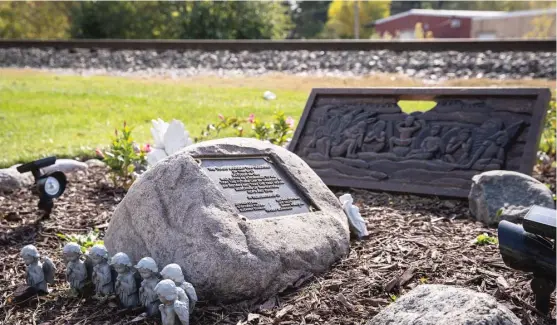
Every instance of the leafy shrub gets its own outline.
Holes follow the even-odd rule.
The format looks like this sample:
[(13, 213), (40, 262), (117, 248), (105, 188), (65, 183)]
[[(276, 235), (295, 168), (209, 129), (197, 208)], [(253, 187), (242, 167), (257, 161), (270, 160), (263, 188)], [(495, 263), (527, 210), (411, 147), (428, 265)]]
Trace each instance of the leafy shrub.
[(76, 243), (81, 246), (82, 253), (84, 253), (90, 248), (95, 245), (99, 244), (100, 245), (104, 245), (103, 241), (99, 239), (99, 233), (96, 229), (85, 235), (81, 234), (70, 234), (68, 235), (60, 233), (57, 233), (56, 236), (61, 239), (68, 243), (72, 242)]
[(146, 165), (146, 153), (148, 153), (150, 149), (149, 145), (146, 145), (141, 148), (134, 142), (131, 135), (132, 129), (124, 122), (123, 127), (119, 132), (117, 128), (112, 137), (112, 141), (109, 149), (103, 152), (99, 149), (97, 149), (97, 153), (110, 168), (110, 175), (115, 187), (121, 187), (128, 189), (133, 182), (133, 176), (135, 171), (140, 167)]
[[(294, 128), (295, 122), (291, 117), (286, 117), (283, 112), (278, 112), (273, 115), (273, 121), (266, 122), (256, 118), (254, 114), (250, 114), (247, 119), (236, 117), (226, 117), (219, 113), (219, 122), (212, 124), (208, 124), (199, 137), (195, 138), (195, 142), (218, 137), (220, 133), (228, 129), (232, 129), (235, 135), (239, 137), (245, 136), (252, 137), (263, 141), (267, 141), (280, 146), (288, 142), (288, 135), (292, 133)], [(251, 124), (251, 131), (247, 134), (243, 131)]]

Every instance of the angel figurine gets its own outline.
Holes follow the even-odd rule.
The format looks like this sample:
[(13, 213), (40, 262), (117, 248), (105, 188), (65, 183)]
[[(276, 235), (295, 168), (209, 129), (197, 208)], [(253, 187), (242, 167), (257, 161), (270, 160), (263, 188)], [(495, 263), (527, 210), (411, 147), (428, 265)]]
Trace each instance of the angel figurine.
[(160, 302), (157, 295), (155, 291), (155, 287), (159, 280), (157, 275), (158, 271), (158, 267), (155, 261), (150, 257), (143, 257), (138, 263), (135, 267), (141, 275), (142, 279), (141, 286), (139, 290), (139, 299), (142, 305), (146, 308), (146, 312), (148, 316), (152, 316), (158, 313), (159, 309), (158, 308)]
[(156, 286), (155, 290), (162, 304), (159, 305), (159, 310), (161, 314), (162, 325), (177, 325), (177, 318), (182, 325), (189, 325), (189, 318), (190, 314), (188, 304), (178, 299), (178, 292), (180, 288), (176, 287), (174, 281), (168, 279), (160, 281)]
[(56, 269), (51, 259), (47, 257), (43, 257), (41, 262), (40, 255), (36, 247), (32, 245), (27, 245), (21, 249), (21, 256), (27, 267), (26, 272), (26, 279), (27, 285), (42, 293), (48, 293), (48, 284), (54, 284), (54, 277)]
[(358, 238), (362, 238), (369, 235), (366, 225), (365, 221), (362, 217), (359, 211), (359, 208), (353, 204), (353, 199), (350, 193), (339, 196), (339, 200), (346, 215), (347, 215), (349, 223), (349, 227), (352, 232), (355, 233)]
[(118, 274), (115, 283), (115, 291), (119, 298), (121, 305), (125, 308), (132, 308), (138, 305), (139, 300), (138, 297), (138, 289), (134, 274), (132, 271), (132, 264), (129, 257), (124, 253), (120, 252), (112, 257), (111, 263)]
[(109, 264), (108, 263), (108, 252), (104, 245), (94, 245), (88, 254), (94, 265), (92, 275), (92, 281), (95, 287), (95, 296), (92, 298), (100, 299), (104, 299), (114, 293), (112, 272)]
[(66, 280), (70, 283), (71, 293), (72, 296), (77, 296), (83, 293), (83, 289), (87, 280), (88, 271), (85, 264), (80, 258), (82, 254), (81, 250), (81, 246), (76, 243), (69, 243), (64, 246), (63, 250), (63, 254), (65, 259), (67, 263), (66, 272)]
[[(192, 284), (185, 281), (181, 268), (178, 264), (172, 263), (164, 267), (161, 272), (162, 279), (168, 279), (174, 281), (175, 285), (181, 290), (178, 290), (179, 296), (180, 301), (189, 303), (189, 310), (190, 314), (193, 312), (195, 305), (198, 300), (197, 295), (195, 289)], [(181, 293), (184, 292), (186, 297)]]

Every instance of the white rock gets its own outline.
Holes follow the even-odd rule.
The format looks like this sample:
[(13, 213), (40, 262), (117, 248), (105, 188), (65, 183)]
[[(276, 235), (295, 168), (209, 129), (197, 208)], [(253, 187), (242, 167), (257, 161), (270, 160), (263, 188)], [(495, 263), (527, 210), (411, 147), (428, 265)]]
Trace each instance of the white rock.
[(22, 174), (18, 172), (16, 168), (9, 167), (11, 168), (0, 169), (0, 192), (7, 192), (14, 191), (18, 189), (23, 187), (32, 185), (35, 182), (31, 173), (24, 173)]
[[(114, 212), (104, 240), (111, 254), (124, 250), (133, 261), (149, 255), (160, 265), (176, 263), (182, 267), (186, 280), (195, 287), (200, 299), (229, 302), (247, 300), (264, 300), (313, 275), (327, 270), (331, 265), (349, 252), (349, 230), (347, 219), (337, 198), (303, 160), (284, 148), (249, 138), (229, 138), (197, 143), (161, 161), (147, 171), (132, 186)], [(251, 156), (272, 155), (285, 172), (291, 175), (292, 182), (314, 203), (319, 211), (262, 219), (248, 219), (242, 216), (221, 190), (219, 185), (209, 178), (192, 156), (216, 156), (228, 157), (235, 155), (247, 155)]]
[(272, 100), (276, 99), (276, 95), (272, 92), (270, 91), (265, 91), (263, 95), (263, 98), (267, 100)]
[(365, 221), (361, 215), (357, 206), (353, 205), (353, 199), (350, 193), (339, 196), (339, 200), (348, 218), (350, 226), (350, 231), (355, 234), (359, 238), (361, 238), (369, 235)]
[(48, 173), (56, 171), (60, 171), (67, 174), (68, 173), (87, 170), (88, 166), (86, 163), (70, 159), (57, 159), (55, 164), (42, 168), (42, 173)]
[(447, 324), (454, 325), (469, 325), (473, 324), (492, 325), (521, 325), (520, 320), (512, 312), (489, 295), (467, 289), (444, 285), (434, 285), (424, 284), (417, 287), (399, 298), (376, 315), (367, 325), (443, 325)]
[[(551, 192), (544, 184), (529, 176), (518, 172), (497, 170), (482, 173), (473, 177), (472, 182), (471, 190), (469, 194), (469, 206), (471, 214), (478, 220), (490, 225), (496, 225), (501, 220), (507, 220), (513, 222), (523, 218), (533, 204), (553, 209), (555, 205)], [(501, 215), (497, 218), (497, 213), (499, 209), (503, 209)]]
[(105, 167), (106, 165), (107, 164), (98, 159), (90, 159), (85, 162), (86, 163), (88, 167)]

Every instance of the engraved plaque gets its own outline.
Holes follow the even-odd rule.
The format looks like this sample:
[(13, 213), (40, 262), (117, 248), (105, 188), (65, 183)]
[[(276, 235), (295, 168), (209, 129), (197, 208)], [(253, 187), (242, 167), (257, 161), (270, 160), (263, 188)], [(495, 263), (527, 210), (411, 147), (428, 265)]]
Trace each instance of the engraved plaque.
[[(479, 89), (455, 88), (372, 88), (368, 89), (313, 89), (289, 148), (308, 163), (327, 185), (402, 192), (418, 193), (467, 198), (470, 189), (472, 176), (486, 171), (503, 169), (531, 174), (550, 96), (550, 89), (507, 88)], [(402, 111), (398, 104), (398, 100), (421, 100), (434, 100), (438, 104), (429, 111), (407, 113)]]
[(299, 192), (288, 176), (277, 167), (269, 157), (197, 157), (203, 170), (220, 188), (226, 197), (236, 208), (240, 214), (250, 219), (257, 219), (305, 213), (315, 210)]

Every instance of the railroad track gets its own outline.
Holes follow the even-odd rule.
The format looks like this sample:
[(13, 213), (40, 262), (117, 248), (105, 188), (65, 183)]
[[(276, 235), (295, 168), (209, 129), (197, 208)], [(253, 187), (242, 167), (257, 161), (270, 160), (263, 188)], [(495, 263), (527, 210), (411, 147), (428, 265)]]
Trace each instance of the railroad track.
[(422, 51), (439, 52), (443, 51), (480, 52), (490, 51), (494, 52), (515, 51), (556, 52), (557, 40), (530, 40), (518, 39), (492, 40), (458, 39), (412, 40), (397, 40), (393, 41), (379, 40), (123, 40), (115, 39), (99, 40), (95, 39), (65, 40), (12, 40), (2, 39), (0, 43), (0, 48), (41, 48), (74, 49), (80, 48), (89, 49), (134, 50), (193, 50), (214, 51), (218, 50), (241, 51), (257, 51), (268, 50), (291, 51), (299, 50), (320, 51), (363, 51), (372, 50), (411, 51)]

